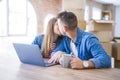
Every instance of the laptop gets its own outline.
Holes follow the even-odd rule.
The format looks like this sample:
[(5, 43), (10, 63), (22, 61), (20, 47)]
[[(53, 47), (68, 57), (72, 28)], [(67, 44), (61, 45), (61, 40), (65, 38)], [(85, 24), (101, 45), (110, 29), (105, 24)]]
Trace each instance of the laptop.
[(13, 43), (13, 45), (19, 58), (22, 63), (25, 63), (35, 65), (47, 67), (50, 66), (57, 64), (55, 63), (48, 63), (48, 61), (44, 60), (42, 56), (41, 51), (38, 45), (30, 44), (25, 44), (17, 43)]

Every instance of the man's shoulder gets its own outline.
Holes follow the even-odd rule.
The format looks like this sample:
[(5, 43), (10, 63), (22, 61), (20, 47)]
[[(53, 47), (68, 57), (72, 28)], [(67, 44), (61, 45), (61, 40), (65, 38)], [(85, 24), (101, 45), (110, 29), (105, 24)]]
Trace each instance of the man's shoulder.
[(93, 37), (94, 35), (92, 33), (88, 32), (85, 31), (80, 29), (79, 27), (78, 30), (78, 37), (84, 38), (87, 37)]
[(87, 38), (95, 37), (96, 39), (96, 37), (93, 33), (84, 31), (83, 36), (84, 37), (89, 37)]
[(83, 38), (81, 38), (85, 41), (86, 41), (94, 43), (98, 42), (99, 40), (93, 33), (89, 32), (85, 32), (85, 34)]

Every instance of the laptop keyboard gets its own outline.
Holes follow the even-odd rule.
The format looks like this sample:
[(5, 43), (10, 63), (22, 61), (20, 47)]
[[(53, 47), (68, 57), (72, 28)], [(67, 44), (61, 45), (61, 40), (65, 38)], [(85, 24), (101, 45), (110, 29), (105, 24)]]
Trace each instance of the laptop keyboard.
[(57, 64), (55, 63), (48, 63), (48, 60), (44, 60), (45, 66), (51, 66)]

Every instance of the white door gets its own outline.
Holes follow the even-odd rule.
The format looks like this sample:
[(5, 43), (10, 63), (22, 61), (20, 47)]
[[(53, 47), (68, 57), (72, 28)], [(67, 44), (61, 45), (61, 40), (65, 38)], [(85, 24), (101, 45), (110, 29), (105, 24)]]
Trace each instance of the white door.
[(117, 6), (116, 8), (115, 21), (115, 26), (114, 37), (116, 37), (120, 38), (120, 6)]

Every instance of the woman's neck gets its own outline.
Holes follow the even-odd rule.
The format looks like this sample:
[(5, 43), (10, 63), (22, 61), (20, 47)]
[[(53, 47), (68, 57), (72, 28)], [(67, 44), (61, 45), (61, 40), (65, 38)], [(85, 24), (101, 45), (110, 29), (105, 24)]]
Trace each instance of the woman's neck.
[(54, 39), (55, 41), (58, 37), (58, 35), (56, 34), (54, 34)]

